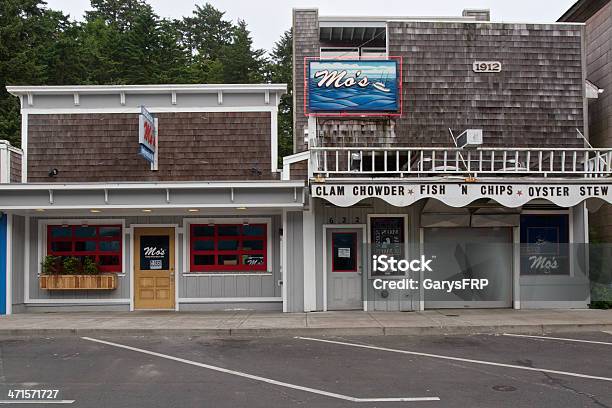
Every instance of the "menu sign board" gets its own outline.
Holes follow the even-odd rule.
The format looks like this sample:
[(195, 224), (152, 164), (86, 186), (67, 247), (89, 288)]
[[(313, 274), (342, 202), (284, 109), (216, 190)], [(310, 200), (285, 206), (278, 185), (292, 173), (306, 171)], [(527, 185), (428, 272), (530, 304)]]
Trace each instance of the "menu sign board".
[[(404, 217), (372, 217), (370, 220), (370, 238), (372, 255), (382, 255), (393, 256), (396, 260), (404, 259), (405, 255), (405, 239), (404, 234), (405, 228), (404, 221)], [(373, 270), (372, 275), (377, 276), (393, 275), (394, 273), (390, 271), (382, 272), (374, 272)], [(395, 275), (402, 274), (402, 271), (396, 271)]]
[(169, 270), (170, 256), (170, 237), (167, 235), (154, 236), (140, 236), (140, 270)]

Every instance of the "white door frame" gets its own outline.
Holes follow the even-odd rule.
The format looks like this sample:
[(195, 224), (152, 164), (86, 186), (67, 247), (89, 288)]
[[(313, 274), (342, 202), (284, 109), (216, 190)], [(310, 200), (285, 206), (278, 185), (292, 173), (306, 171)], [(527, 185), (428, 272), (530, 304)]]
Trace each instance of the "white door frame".
[[(366, 244), (367, 243), (366, 230), (366, 224), (323, 224), (323, 231), (322, 250), (323, 254), (322, 258), (323, 262), (323, 311), (327, 311), (327, 233), (328, 229), (360, 229), (362, 232), (362, 244)], [(367, 299), (364, 295), (362, 300), (363, 304), (363, 310), (366, 311)], [(366, 260), (363, 257), (363, 251), (364, 245), (362, 245), (362, 249), (361, 253), (362, 259), (362, 263)], [(362, 278), (364, 271), (364, 265), (362, 264)], [(362, 295), (364, 292), (362, 286)]]
[[(179, 311), (178, 293), (179, 287), (178, 283), (180, 276), (178, 269), (178, 259), (179, 253), (178, 249), (179, 237), (179, 225), (175, 223), (176, 224), (131, 224), (130, 227), (130, 275), (131, 273), (130, 282), (130, 311), (134, 311), (134, 298), (135, 278), (134, 267), (135, 269), (134, 260), (135, 259), (134, 252), (135, 248), (134, 243), (134, 234), (135, 236), (134, 228), (174, 228), (175, 236), (174, 250), (175, 254), (174, 253), (175, 293), (175, 305), (174, 310)], [(166, 310), (172, 310), (171, 308)]]

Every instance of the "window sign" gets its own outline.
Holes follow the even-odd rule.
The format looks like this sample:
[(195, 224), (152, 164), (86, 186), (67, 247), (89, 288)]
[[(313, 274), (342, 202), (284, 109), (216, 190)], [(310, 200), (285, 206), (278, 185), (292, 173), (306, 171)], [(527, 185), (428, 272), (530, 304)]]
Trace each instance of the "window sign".
[(151, 163), (151, 170), (158, 170), (158, 142), (157, 119), (143, 106), (141, 106), (141, 112), (139, 116), (139, 137), (140, 155), (146, 160)]
[[(404, 217), (372, 217), (370, 220), (370, 239), (372, 255), (386, 255), (395, 257), (397, 259), (404, 259), (406, 255), (405, 252), (405, 239), (404, 234), (405, 228), (404, 221)], [(403, 274), (397, 270), (395, 273), (389, 270), (384, 272), (372, 272), (372, 276), (387, 275), (399, 275)]]
[(307, 111), (313, 113), (363, 113), (370, 112), (382, 114), (398, 112), (400, 108), (399, 97), (400, 93), (398, 90), (400, 86), (398, 63), (396, 60), (313, 60), (308, 62), (308, 76), (307, 80), (308, 88), (308, 102)]
[(161, 235), (157, 236), (140, 236), (140, 270), (169, 270), (170, 246), (170, 237), (167, 235)]
[(358, 272), (357, 255), (357, 233), (353, 232), (334, 232), (331, 234), (332, 242), (332, 272)]
[(521, 275), (570, 275), (569, 250), (569, 216), (565, 214), (539, 214), (535, 215), (521, 215)]

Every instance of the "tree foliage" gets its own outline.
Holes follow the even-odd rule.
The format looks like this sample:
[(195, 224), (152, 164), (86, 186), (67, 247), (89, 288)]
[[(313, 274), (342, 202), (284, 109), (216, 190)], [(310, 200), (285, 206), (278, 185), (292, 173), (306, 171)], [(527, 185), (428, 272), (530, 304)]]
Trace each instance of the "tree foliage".
[[(287, 31), (275, 45), (268, 59), (265, 50), (254, 48), (251, 34), (245, 21), (240, 19), (235, 23), (227, 19), (224, 12), (207, 3), (202, 6), (196, 5), (191, 15), (180, 19), (161, 18), (145, 0), (91, 0), (91, 9), (86, 12), (83, 21), (74, 21), (60, 11), (48, 9), (44, 0), (0, 0), (0, 139), (6, 139), (16, 146), (20, 145), (19, 101), (6, 92), (6, 85), (147, 84), (172, 83), (261, 83), (267, 81), (287, 83), (291, 88), (291, 32)], [(285, 96), (281, 102), (279, 124), (280, 154), (291, 154), (291, 96)]]

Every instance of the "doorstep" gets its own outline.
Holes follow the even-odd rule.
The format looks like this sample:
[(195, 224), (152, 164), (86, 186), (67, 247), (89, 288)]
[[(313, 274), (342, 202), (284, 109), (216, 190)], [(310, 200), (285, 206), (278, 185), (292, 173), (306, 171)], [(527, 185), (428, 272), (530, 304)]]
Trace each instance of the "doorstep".
[(496, 309), (458, 310), (452, 309), (417, 312), (365, 312), (359, 311), (295, 313), (237, 311), (217, 312), (74, 312), (52, 313), (26, 313), (0, 317), (0, 335), (101, 335), (105, 334), (136, 335), (154, 334), (163, 335), (239, 336), (280, 336), (303, 335), (317, 336), (382, 335), (420, 335), (475, 334), (481, 333), (498, 334), (509, 332), (527, 334), (541, 334), (558, 332), (612, 330), (612, 310), (524, 310)]

